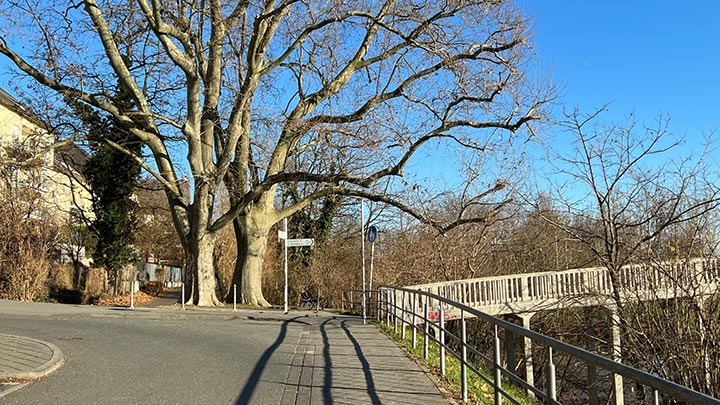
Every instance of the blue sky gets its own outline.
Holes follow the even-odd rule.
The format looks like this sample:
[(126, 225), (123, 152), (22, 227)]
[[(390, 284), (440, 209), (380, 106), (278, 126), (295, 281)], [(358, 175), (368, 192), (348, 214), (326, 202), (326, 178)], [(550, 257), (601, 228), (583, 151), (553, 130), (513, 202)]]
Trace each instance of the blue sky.
[(635, 111), (638, 120), (650, 122), (660, 114), (671, 117), (671, 129), (675, 134), (687, 136), (688, 144), (703, 139), (702, 134), (720, 129), (720, 76), (720, 2), (714, 1), (538, 1), (522, 0), (520, 4), (525, 13), (532, 19), (535, 49), (544, 67), (551, 71), (558, 83), (563, 86), (562, 101), (570, 106), (578, 106), (584, 110), (591, 110), (608, 102), (612, 103), (610, 113), (604, 118), (615, 120)]
[[(605, 122), (618, 121), (633, 111), (639, 120), (650, 123), (660, 114), (671, 117), (670, 131), (687, 138), (682, 153), (699, 146), (705, 135), (716, 131), (720, 134), (720, 43), (720, 1), (606, 1), (558, 0), (552, 1), (518, 0), (522, 10), (531, 20), (534, 46), (538, 71), (548, 73), (562, 89), (560, 101), (570, 107), (578, 106), (587, 112), (611, 102), (610, 111), (600, 118)], [(449, 186), (459, 179), (453, 176), (435, 176), (451, 166), (452, 152), (437, 150), (421, 154), (415, 162), (419, 177), (435, 174), (434, 183)], [(562, 146), (558, 128), (549, 128), (540, 137), (552, 145)], [(720, 162), (720, 152), (716, 152), (716, 161)], [(557, 116), (563, 110), (559, 107), (555, 109)], [(3, 57), (0, 66), (7, 66)]]

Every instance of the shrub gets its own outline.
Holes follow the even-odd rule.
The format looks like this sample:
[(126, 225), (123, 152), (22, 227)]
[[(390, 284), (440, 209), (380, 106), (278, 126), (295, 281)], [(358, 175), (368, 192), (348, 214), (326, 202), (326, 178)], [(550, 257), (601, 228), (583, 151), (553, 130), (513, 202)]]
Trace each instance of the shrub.
[(141, 291), (145, 293), (153, 296), (157, 296), (161, 294), (163, 290), (163, 285), (161, 282), (157, 281), (150, 281), (141, 286)]

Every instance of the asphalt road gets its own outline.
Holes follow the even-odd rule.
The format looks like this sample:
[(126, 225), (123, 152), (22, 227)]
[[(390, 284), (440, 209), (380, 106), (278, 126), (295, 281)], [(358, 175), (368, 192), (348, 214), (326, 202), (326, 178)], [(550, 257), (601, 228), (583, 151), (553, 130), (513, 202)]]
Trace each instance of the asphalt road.
[[(210, 404), (235, 403), (239, 404), (394, 403), (447, 403), (427, 375), (372, 325), (364, 325), (357, 319), (307, 313), (284, 316), (280, 313), (236, 312), (213, 313), (198, 311), (129, 310), (0, 301), (0, 333), (31, 337), (49, 342), (59, 347), (64, 355), (64, 365), (47, 377), (0, 397), (0, 404), (136, 404), (143, 403)], [(254, 320), (261, 317), (275, 320)]]
[[(0, 320), (2, 333), (29, 336), (54, 343), (64, 352), (65, 364), (49, 377), (29, 385), (3, 398), (1, 403), (16, 404), (165, 403), (233, 403), (242, 395), (248, 402), (274, 404), (281, 402), (286, 374), (304, 324), (293, 322), (222, 320), (206, 319), (178, 320), (68, 316), (17, 316), (2, 314)], [(271, 361), (261, 363), (265, 350), (275, 345)]]

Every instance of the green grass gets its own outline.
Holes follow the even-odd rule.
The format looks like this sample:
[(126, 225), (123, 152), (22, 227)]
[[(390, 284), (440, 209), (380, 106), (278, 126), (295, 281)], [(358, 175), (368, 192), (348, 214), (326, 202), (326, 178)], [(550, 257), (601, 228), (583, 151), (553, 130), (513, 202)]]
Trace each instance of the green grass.
[[(430, 338), (429, 342), (428, 359), (424, 359), (423, 346), (423, 337), (421, 333), (417, 333), (417, 347), (412, 349), (412, 331), (408, 328), (404, 339), (399, 331), (395, 333), (392, 326), (387, 326), (383, 323), (378, 323), (379, 327), (397, 342), (411, 355), (433, 373), (448, 391), (452, 393), (456, 401), (461, 402), (461, 362), (446, 350), (446, 372), (444, 378), (440, 372), (440, 360), (439, 345)], [(492, 385), (487, 383), (480, 377), (468, 368), (467, 372), (468, 388), (468, 403), (489, 404), (494, 404), (494, 394)], [(521, 389), (509, 385), (507, 381), (503, 380), (502, 385), (504, 390), (512, 395), (520, 403), (526, 405), (542, 404), (537, 399), (528, 397)], [(475, 365), (487, 378), (491, 373)], [(503, 403), (511, 403), (508, 401), (503, 399)]]

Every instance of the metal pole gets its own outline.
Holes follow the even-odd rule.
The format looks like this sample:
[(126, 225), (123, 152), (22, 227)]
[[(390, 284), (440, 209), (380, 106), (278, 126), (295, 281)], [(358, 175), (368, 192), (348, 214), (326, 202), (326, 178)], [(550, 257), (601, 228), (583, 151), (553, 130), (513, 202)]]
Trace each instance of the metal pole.
[(445, 361), (445, 347), (444, 343), (445, 339), (445, 329), (444, 314), (444, 310), (441, 303), (439, 310), (439, 323), (440, 327), (439, 334), (439, 339), (438, 344), (439, 342), (440, 360), (440, 371), (442, 376), (445, 376), (446, 372)]
[(501, 349), (500, 342), (497, 325), (495, 325), (494, 330), (494, 355), (493, 357), (494, 379), (493, 383), (494, 387), (494, 400), (496, 405), (502, 405), (502, 395), (500, 391), (501, 387)]
[(412, 347), (414, 350), (417, 346), (416, 340), (417, 330), (416, 320), (417, 308), (417, 300), (418, 298), (416, 293), (413, 293), (413, 305), (412, 326)]
[(465, 316), (464, 311), (461, 311), (461, 337), (462, 343), (461, 354), (462, 358), (461, 363), (461, 381), (462, 399), (464, 403), (468, 400), (467, 377), (467, 332)]
[(371, 258), (370, 262), (369, 279), (369, 283), (368, 290), (372, 292), (373, 280), (374, 260), (374, 242), (372, 242), (371, 245)]
[(429, 333), (428, 310), (428, 306), (427, 297), (424, 303), (424, 359), (428, 360), (429, 354), (429, 346), (428, 341)]
[(377, 322), (380, 322), (381, 318), (381, 297), (379, 289), (378, 291), (375, 291), (376, 300), (377, 302), (377, 312), (376, 314)]
[(287, 222), (287, 218), (283, 218), (283, 229), (285, 233), (286, 237), (283, 241), (284, 249), (284, 314), (288, 314), (288, 258), (287, 233), (288, 229)]
[(549, 402), (552, 403), (556, 402), (556, 379), (555, 366), (553, 362), (553, 354), (552, 347), (548, 347), (548, 355), (547, 378), (547, 397)]
[(319, 313), (320, 307), (320, 290), (319, 286), (317, 291), (318, 291), (316, 303), (316, 315), (320, 314)]
[(393, 295), (392, 299), (393, 303), (393, 329), (394, 333), (397, 333), (397, 328), (398, 320), (397, 313), (398, 309), (397, 300), (397, 290), (393, 290)]
[(236, 311), (236, 305), (237, 291), (236, 284), (233, 284), (233, 311)]
[(135, 281), (131, 280), (130, 285), (130, 309), (133, 309), (134, 307), (134, 282)]
[(365, 268), (365, 230), (364, 207), (363, 200), (361, 197), (360, 201), (361, 225), (361, 243), (362, 265), (362, 295), (361, 302), (362, 310), (363, 324), (366, 324), (366, 308), (365, 293), (366, 289)]
[(185, 284), (183, 281), (181, 284), (181, 306), (182, 310), (185, 310)]
[(401, 308), (402, 306), (401, 319), (401, 328), (402, 326), (401, 338), (404, 342), (406, 334), (405, 322), (406, 302), (406, 295), (404, 290), (402, 293), (402, 301)]

